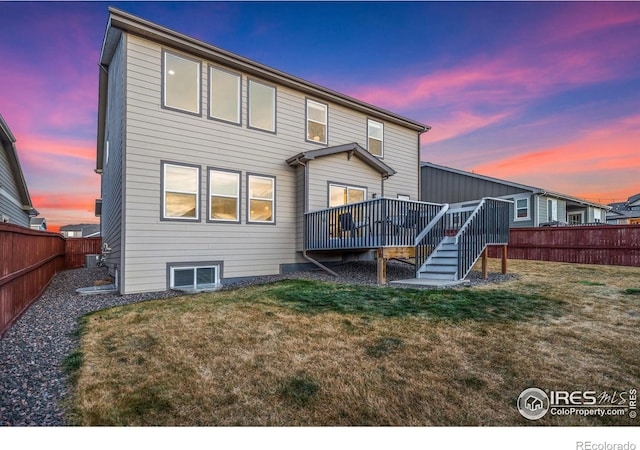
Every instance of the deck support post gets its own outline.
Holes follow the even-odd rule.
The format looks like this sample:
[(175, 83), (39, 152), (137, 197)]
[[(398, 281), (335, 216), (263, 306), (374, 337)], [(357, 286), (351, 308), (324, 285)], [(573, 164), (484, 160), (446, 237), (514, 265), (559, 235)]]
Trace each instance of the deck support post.
[(503, 245), (502, 248), (502, 269), (501, 273), (504, 274), (508, 273), (507, 272), (507, 245)]
[(387, 283), (386, 268), (387, 263), (387, 259), (384, 254), (384, 249), (381, 248), (376, 250), (377, 268), (377, 282), (379, 285), (383, 285)]
[(377, 283), (381, 285), (387, 284), (387, 263), (389, 259), (410, 259), (415, 258), (415, 247), (384, 247), (376, 249), (377, 271)]
[(482, 278), (486, 280), (487, 278), (488, 280), (488, 246), (486, 246), (483, 251), (482, 254)]

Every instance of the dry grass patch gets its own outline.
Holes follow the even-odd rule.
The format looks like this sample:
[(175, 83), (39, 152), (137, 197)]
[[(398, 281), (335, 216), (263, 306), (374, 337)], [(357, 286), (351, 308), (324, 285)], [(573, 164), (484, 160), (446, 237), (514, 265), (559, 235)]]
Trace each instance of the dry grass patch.
[(640, 286), (640, 269), (510, 261), (510, 270), (520, 275), (516, 281), (459, 290), (433, 291), (370, 288), (297, 280), (250, 288), (136, 304), (102, 311), (83, 318), (82, 343), (69, 368), (75, 375), (75, 393), (71, 403), (74, 419), (80, 425), (383, 425), (406, 426), (451, 425), (630, 425), (631, 419), (608, 418), (549, 417), (533, 423), (519, 416), (514, 404), (524, 388), (622, 390), (640, 386), (640, 350), (636, 333), (640, 322), (640, 299), (625, 291)]

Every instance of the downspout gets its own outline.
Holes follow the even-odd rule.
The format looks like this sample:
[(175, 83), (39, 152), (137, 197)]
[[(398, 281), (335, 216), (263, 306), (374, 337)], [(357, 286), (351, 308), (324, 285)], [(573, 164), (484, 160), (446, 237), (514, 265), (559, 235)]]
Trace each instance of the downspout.
[[(308, 212), (308, 171), (308, 165), (300, 160), (297, 157), (295, 163), (303, 167), (304, 169), (304, 181), (305, 185), (304, 194), (304, 205), (303, 220), (304, 218), (304, 213)], [(312, 258), (307, 254), (307, 250), (305, 248), (302, 253), (303, 257), (307, 260), (320, 268), (330, 274), (334, 276), (338, 277), (338, 274), (327, 267), (318, 261)], [(303, 227), (303, 242), (307, 241), (306, 240), (306, 227)]]

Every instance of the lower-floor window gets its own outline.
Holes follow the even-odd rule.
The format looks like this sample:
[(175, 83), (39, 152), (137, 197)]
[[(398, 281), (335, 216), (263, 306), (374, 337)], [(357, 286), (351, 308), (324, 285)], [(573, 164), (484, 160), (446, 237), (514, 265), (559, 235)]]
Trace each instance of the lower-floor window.
[(248, 222), (255, 223), (275, 223), (275, 178), (269, 176), (247, 175), (248, 193)]
[(329, 184), (329, 207), (334, 207), (354, 203), (361, 202), (365, 200), (367, 196), (367, 192), (366, 188), (333, 184)]
[(211, 265), (213, 266), (189, 267), (171, 267), (171, 273), (170, 288), (180, 290), (207, 290), (214, 289), (220, 286), (219, 265)]

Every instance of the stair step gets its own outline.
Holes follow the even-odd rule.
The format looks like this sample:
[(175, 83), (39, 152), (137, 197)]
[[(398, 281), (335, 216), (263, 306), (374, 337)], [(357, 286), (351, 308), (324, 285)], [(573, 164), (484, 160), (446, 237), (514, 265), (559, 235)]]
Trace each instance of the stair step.
[(439, 253), (434, 255), (431, 261), (433, 264), (440, 265), (453, 265), (457, 266), (458, 262), (457, 255), (442, 255)]
[(443, 280), (452, 281), (456, 281), (455, 273), (431, 273), (420, 272), (417, 278), (422, 279)]
[(424, 268), (422, 272), (429, 273), (455, 273), (457, 270), (457, 265), (444, 265), (430, 264)]
[(433, 254), (433, 257), (438, 257), (442, 256), (443, 257), (452, 257), (457, 258), (457, 254), (458, 256), (457, 250), (444, 250), (438, 249), (440, 250), (436, 250)]

